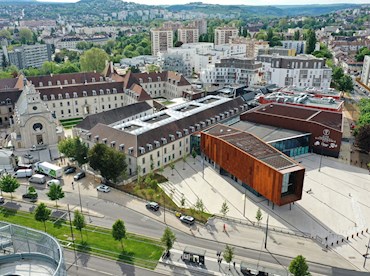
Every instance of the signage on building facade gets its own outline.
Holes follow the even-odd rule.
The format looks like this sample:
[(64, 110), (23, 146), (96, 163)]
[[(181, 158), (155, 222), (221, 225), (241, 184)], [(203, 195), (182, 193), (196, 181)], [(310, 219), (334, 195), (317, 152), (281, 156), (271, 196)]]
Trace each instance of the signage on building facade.
[(319, 142), (321, 146), (326, 148), (333, 149), (338, 147), (336, 141), (331, 138), (330, 137), (330, 130), (328, 129), (324, 129), (323, 131), (323, 135), (315, 137), (315, 143), (318, 142)]

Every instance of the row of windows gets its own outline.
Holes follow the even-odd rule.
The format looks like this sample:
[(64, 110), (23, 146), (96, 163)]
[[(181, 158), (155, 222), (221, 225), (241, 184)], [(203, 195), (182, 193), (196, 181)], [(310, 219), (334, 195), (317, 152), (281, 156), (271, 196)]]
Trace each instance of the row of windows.
[[(68, 101), (66, 103), (67, 106), (70, 106), (72, 102)], [(59, 102), (60, 107), (64, 107), (63, 102)], [(99, 101), (98, 100), (97, 98), (94, 98), (94, 102), (95, 104)], [(56, 107), (56, 103), (52, 103), (52, 107), (54, 108)], [(78, 105), (78, 101), (76, 99), (74, 102), (75, 105)], [(85, 98), (84, 104), (87, 105), (88, 103), (88, 102)], [(114, 99), (114, 101), (117, 101), (117, 96), (115, 96)], [(112, 101), (111, 100), (110, 96), (109, 98), (108, 96), (108, 102)], [(104, 102), (104, 98), (101, 98), (101, 102)], [(122, 95), (120, 99), (123, 100), (123, 96)]]
[[(70, 98), (70, 94), (69, 93), (65, 93), (64, 95), (65, 99), (69, 99)], [(57, 96), (59, 100), (63, 99), (63, 94), (59, 93)], [(99, 95), (105, 95), (104, 90), (102, 89), (99, 90)], [(73, 98), (77, 98), (79, 97), (77, 92), (73, 92)], [(97, 92), (96, 90), (92, 90), (92, 96), (97, 96)], [(50, 94), (50, 100), (55, 100), (55, 96), (54, 94)], [(117, 89), (113, 87), (112, 91), (113, 95), (117, 93)], [(48, 95), (43, 95), (43, 100), (46, 101), (48, 100)], [(87, 97), (88, 95), (87, 91), (83, 91), (83, 97)], [(106, 93), (107, 95), (111, 94), (110, 89), (106, 89)]]
[[(57, 80), (56, 83), (56, 85), (62, 85), (62, 82), (59, 80)], [(63, 85), (67, 85), (69, 84), (68, 80), (64, 80), (63, 83)], [(49, 81), (47, 82), (48, 86), (53, 86), (54, 84), (53, 85), (52, 81)], [(39, 87), (43, 87), (44, 86), (43, 82), (39, 82)], [(72, 79), (71, 82), (71, 84), (76, 84), (76, 83), (75, 79)], [(99, 80), (102, 82), (104, 81), (104, 77), (101, 76)], [(96, 79), (93, 77), (91, 80), (91, 82), (96, 82)]]

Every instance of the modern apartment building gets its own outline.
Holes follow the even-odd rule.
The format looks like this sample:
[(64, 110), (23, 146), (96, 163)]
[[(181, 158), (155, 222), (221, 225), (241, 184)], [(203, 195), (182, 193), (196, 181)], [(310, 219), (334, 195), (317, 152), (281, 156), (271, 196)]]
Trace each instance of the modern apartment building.
[(183, 27), (179, 29), (178, 30), (178, 41), (180, 41), (184, 43), (197, 43), (199, 40), (199, 32), (198, 28), (192, 27)]
[(226, 84), (236, 84), (248, 86), (256, 84), (260, 82), (261, 78), (261, 71), (262, 65), (261, 63), (249, 58), (227, 58), (225, 59), (221, 59), (221, 62), (217, 63), (213, 66), (209, 66), (201, 72), (200, 79), (203, 83)]
[(365, 85), (369, 87), (370, 87), (370, 57), (368, 54), (364, 59), (362, 72), (361, 77), (361, 82)]
[(322, 89), (329, 89), (331, 80), (332, 69), (325, 66), (325, 59), (321, 58), (317, 58), (311, 55), (299, 55), (294, 57), (274, 55), (262, 55), (257, 57), (258, 61), (262, 62), (263, 79), (268, 84), (274, 84), (280, 87), (291, 86), (299, 88), (303, 88), (312, 87)]
[(282, 56), (295, 56), (296, 54), (296, 49), (290, 49), (282, 47), (277, 46), (275, 47), (260, 49), (258, 51), (258, 55), (271, 55), (276, 54)]
[(233, 37), (237, 37), (238, 35), (238, 29), (234, 27), (230, 27), (224, 26), (226, 27), (219, 27), (215, 29), (215, 34), (214, 41), (215, 45), (226, 44), (228, 44), (229, 43), (231, 38)]
[(294, 49), (296, 50), (296, 54), (305, 54), (306, 46), (306, 41), (299, 41), (291, 40), (287, 40), (285, 41), (281, 41), (282, 45), (283, 48), (290, 49)]
[(192, 26), (198, 29), (199, 33), (199, 35), (206, 34), (207, 32), (207, 20), (203, 18), (199, 19), (192, 20), (194, 21), (190, 23), (190, 26)]
[(33, 45), (23, 45), (19, 47), (14, 48), (14, 50), (8, 52), (8, 59), (11, 64), (16, 66), (20, 69), (30, 68), (28, 67), (40, 68), (44, 62), (51, 60), (52, 48), (50, 44), (37, 44)]
[(160, 29), (152, 29), (151, 32), (152, 53), (153, 56), (157, 56), (159, 52), (164, 53), (162, 52), (167, 52), (168, 49), (173, 47), (173, 33), (172, 29), (158, 28)]

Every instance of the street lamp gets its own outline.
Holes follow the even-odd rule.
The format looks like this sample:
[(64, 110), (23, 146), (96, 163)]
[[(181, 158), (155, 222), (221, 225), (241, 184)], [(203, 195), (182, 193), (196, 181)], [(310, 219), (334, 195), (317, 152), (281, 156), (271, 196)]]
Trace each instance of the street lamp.
[(80, 206), (80, 210), (82, 214), (82, 205), (80, 191), (80, 183), (78, 182), (77, 181), (78, 187), (79, 200)]
[(318, 141), (317, 141), (313, 144), (317, 147), (320, 146), (321, 153), (320, 154), (320, 159), (318, 172), (319, 171), (320, 173), (321, 169), (322, 162), (323, 148), (322, 143)]

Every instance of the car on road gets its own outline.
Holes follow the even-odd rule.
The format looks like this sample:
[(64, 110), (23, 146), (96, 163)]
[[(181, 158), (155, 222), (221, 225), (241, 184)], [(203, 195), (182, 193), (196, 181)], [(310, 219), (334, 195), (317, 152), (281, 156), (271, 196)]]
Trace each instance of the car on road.
[(65, 168), (64, 171), (65, 174), (71, 174), (76, 172), (76, 167), (70, 166), (69, 166)]
[(4, 197), (0, 196), (0, 204), (4, 204), (5, 202)]
[(195, 219), (191, 216), (181, 216), (180, 219), (180, 221), (189, 225), (193, 225), (195, 221)]
[(85, 172), (82, 171), (78, 173), (74, 176), (74, 180), (76, 181), (81, 179), (85, 177), (86, 177), (86, 176)]
[(106, 193), (110, 191), (110, 187), (107, 186), (102, 184), (102, 185), (97, 186), (97, 191), (104, 192)]
[(155, 202), (147, 202), (146, 204), (146, 208), (150, 209), (154, 211), (158, 211), (159, 209), (159, 204)]
[(60, 181), (56, 179), (52, 179), (52, 180), (47, 181), (47, 186), (50, 186), (54, 184), (56, 185), (60, 185)]
[(33, 159), (33, 156), (31, 154), (27, 153), (23, 155), (23, 157), (29, 159)]

